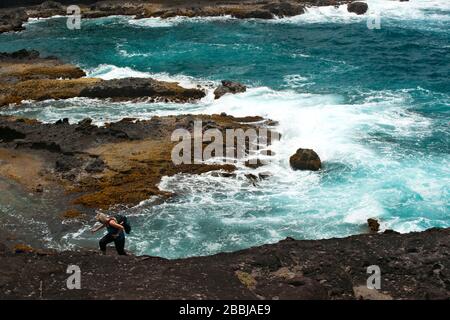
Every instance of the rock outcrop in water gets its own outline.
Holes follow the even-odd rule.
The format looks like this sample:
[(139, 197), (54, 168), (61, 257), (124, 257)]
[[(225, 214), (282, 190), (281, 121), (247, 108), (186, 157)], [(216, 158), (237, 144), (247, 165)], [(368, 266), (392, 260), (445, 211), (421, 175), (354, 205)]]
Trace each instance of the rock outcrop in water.
[(126, 78), (122, 79), (114, 79), (106, 81), (102, 81), (88, 86), (80, 91), (79, 96), (83, 97), (98, 98), (110, 98), (124, 100), (135, 99), (145, 97), (152, 97), (163, 100), (177, 102), (184, 102), (196, 100), (203, 98), (205, 94), (202, 90), (196, 89), (188, 89), (181, 87), (176, 83), (165, 82), (152, 79), (142, 78)]
[(310, 149), (305, 149), (299, 148), (295, 154), (291, 156), (289, 160), (291, 168), (295, 170), (309, 170), (316, 171), (321, 168), (321, 161), (319, 157), (315, 151)]
[[(276, 17), (287, 17), (302, 14), (307, 6), (324, 6), (337, 5), (350, 2), (350, 0), (272, 0), (266, 1), (248, 0), (157, 0), (135, 1), (131, 2), (109, 0), (111, 1), (92, 1), (92, 4), (79, 4), (83, 18), (94, 18), (115, 15), (130, 15), (139, 18), (158, 17), (167, 18), (176, 16), (197, 17), (229, 15), (241, 19), (255, 18), (262, 19), (272, 19)], [(22, 24), (30, 18), (47, 17), (58, 15), (66, 15), (66, 6), (74, 4), (64, 0), (64, 6), (52, 0), (40, 5), (31, 5), (25, 0), (14, 2), (13, 8), (6, 8), (0, 9), (0, 32), (19, 31), (24, 29)], [(24, 5), (26, 8), (19, 7)]]
[[(57, 190), (63, 189), (67, 197), (67, 210), (72, 209), (88, 210), (88, 208), (101, 208), (106, 209), (117, 204), (134, 205), (153, 196), (158, 196), (164, 199), (172, 194), (160, 190), (157, 186), (163, 176), (169, 176), (179, 173), (198, 174), (215, 170), (234, 171), (234, 166), (230, 164), (185, 164), (175, 165), (172, 161), (172, 150), (176, 143), (171, 141), (172, 132), (177, 129), (193, 130), (194, 121), (201, 120), (205, 129), (212, 127), (223, 132), (227, 129), (240, 128), (244, 130), (264, 125), (264, 119), (258, 117), (238, 118), (226, 115), (183, 115), (179, 116), (154, 117), (149, 120), (126, 119), (100, 127), (94, 125), (89, 118), (71, 125), (67, 119), (51, 124), (45, 124), (35, 120), (0, 116), (0, 177), (16, 181), (26, 189), (32, 191), (38, 188), (57, 194)], [(251, 124), (258, 120), (258, 125)]]
[(215, 99), (218, 99), (224, 95), (228, 93), (234, 94), (239, 93), (245, 92), (247, 88), (246, 86), (238, 82), (236, 82), (228, 80), (222, 80), (221, 85), (215, 89), (214, 93)]
[(66, 99), (75, 97), (106, 98), (111, 98), (115, 100), (124, 100), (147, 99), (177, 102), (187, 102), (197, 100), (205, 96), (205, 92), (200, 89), (183, 88), (174, 82), (168, 82), (147, 78), (133, 78), (106, 80), (85, 77), (85, 72), (76, 66), (65, 63), (55, 57), (41, 58), (38, 51), (21, 50), (13, 53), (0, 53), (0, 107), (10, 104), (19, 104), (24, 100), (33, 100), (37, 101), (51, 99)]
[(367, 3), (363, 2), (353, 2), (349, 4), (348, 4), (347, 8), (348, 12), (351, 12), (361, 15), (367, 12), (368, 8), (368, 7)]
[[(16, 246), (16, 252), (0, 243), (0, 299), (242, 299), (448, 299), (450, 295), (450, 254), (450, 229), (431, 229), (420, 233), (399, 234), (394, 232), (379, 234), (368, 234), (339, 239), (298, 241), (289, 238), (278, 243), (256, 247), (232, 253), (223, 253), (211, 256), (172, 260), (146, 256), (117, 256), (110, 250), (110, 255), (104, 256), (92, 251), (54, 252), (47, 250), (36, 250), (25, 245)], [(66, 290), (67, 266), (74, 264), (81, 268), (82, 290)], [(381, 271), (381, 290), (367, 289), (367, 267), (377, 265)], [(116, 281), (110, 282), (112, 276)]]

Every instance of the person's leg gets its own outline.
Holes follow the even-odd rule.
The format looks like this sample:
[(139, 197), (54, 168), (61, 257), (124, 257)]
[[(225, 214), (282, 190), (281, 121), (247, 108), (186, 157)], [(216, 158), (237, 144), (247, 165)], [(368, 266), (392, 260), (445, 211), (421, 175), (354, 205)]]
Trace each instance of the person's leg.
[(124, 249), (125, 245), (125, 237), (123, 236), (114, 240), (116, 249), (118, 254), (121, 255), (126, 255), (126, 253)]
[(112, 242), (114, 241), (113, 237), (109, 234), (106, 234), (99, 242), (100, 250), (104, 253), (106, 253), (106, 248), (107, 244)]

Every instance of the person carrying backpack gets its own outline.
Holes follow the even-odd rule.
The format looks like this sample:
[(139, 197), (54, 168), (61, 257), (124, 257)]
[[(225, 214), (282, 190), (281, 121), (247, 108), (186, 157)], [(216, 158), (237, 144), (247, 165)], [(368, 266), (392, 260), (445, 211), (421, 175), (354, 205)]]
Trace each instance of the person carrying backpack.
[(105, 227), (107, 228), (107, 233), (99, 242), (100, 250), (106, 255), (106, 248), (108, 243), (114, 242), (116, 250), (119, 255), (127, 255), (124, 249), (125, 245), (125, 233), (130, 234), (131, 228), (128, 222), (127, 217), (120, 215), (113, 217), (108, 216), (102, 213), (98, 213), (96, 216), (96, 220), (102, 224), (90, 230), (94, 233)]

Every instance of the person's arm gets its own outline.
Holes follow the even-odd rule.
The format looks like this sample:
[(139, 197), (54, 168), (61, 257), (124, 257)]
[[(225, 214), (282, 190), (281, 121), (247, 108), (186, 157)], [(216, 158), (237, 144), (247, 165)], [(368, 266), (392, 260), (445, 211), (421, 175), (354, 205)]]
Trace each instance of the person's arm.
[(111, 226), (117, 229), (119, 229), (119, 231), (123, 231), (124, 229), (123, 225), (122, 224), (118, 224), (115, 220), (112, 220), (109, 222), (110, 226)]
[(105, 225), (103, 224), (100, 225), (91, 229), (91, 232), (94, 233), (105, 227)]

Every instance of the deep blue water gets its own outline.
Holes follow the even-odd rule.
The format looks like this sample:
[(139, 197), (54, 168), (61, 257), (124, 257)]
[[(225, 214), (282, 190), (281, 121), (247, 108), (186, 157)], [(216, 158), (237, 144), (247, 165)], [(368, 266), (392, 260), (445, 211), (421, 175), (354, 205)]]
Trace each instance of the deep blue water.
[[(272, 147), (276, 154), (274, 162), (258, 171), (271, 171), (271, 178), (254, 186), (244, 178), (245, 169), (240, 170), (237, 179), (217, 178), (207, 174), (200, 177), (180, 176), (164, 179), (160, 187), (177, 192), (179, 196), (161, 205), (153, 205), (150, 201), (128, 211), (136, 228), (130, 238), (130, 248), (137, 252), (173, 258), (234, 250), (279, 240), (287, 236), (304, 239), (344, 236), (361, 232), (368, 217), (379, 217), (383, 227), (403, 232), (450, 226), (449, 116), (450, 112), (450, 7), (448, 1), (439, 0), (399, 2), (382, 0), (371, 0), (368, 7), (380, 13), (381, 29), (370, 30), (366, 24), (367, 16), (359, 17), (346, 13), (345, 7), (313, 9), (301, 16), (273, 21), (248, 20), (242, 21), (228, 18), (202, 19), (147, 19), (134, 21), (126, 17), (114, 17), (83, 21), (81, 30), (67, 30), (64, 17), (29, 23), (24, 32), (0, 35), (0, 52), (28, 48), (58, 56), (87, 70), (89, 75), (110, 78), (130, 76), (152, 76), (163, 80), (174, 79), (185, 85), (211, 85), (222, 79), (238, 80), (251, 87), (246, 93), (214, 101), (210, 95), (199, 103), (186, 105), (138, 103), (115, 103), (78, 99), (29, 103), (26, 109), (9, 109), (4, 113), (19, 114), (51, 122), (67, 116), (73, 121), (89, 116), (100, 123), (128, 116), (149, 117), (156, 114), (225, 112), (235, 115), (260, 115), (278, 120), (283, 140)], [(287, 159), (298, 147), (310, 147), (317, 151), (324, 163), (324, 171), (317, 173), (291, 172)], [(69, 235), (61, 242), (81, 245), (96, 244), (83, 228), (79, 233)]]

